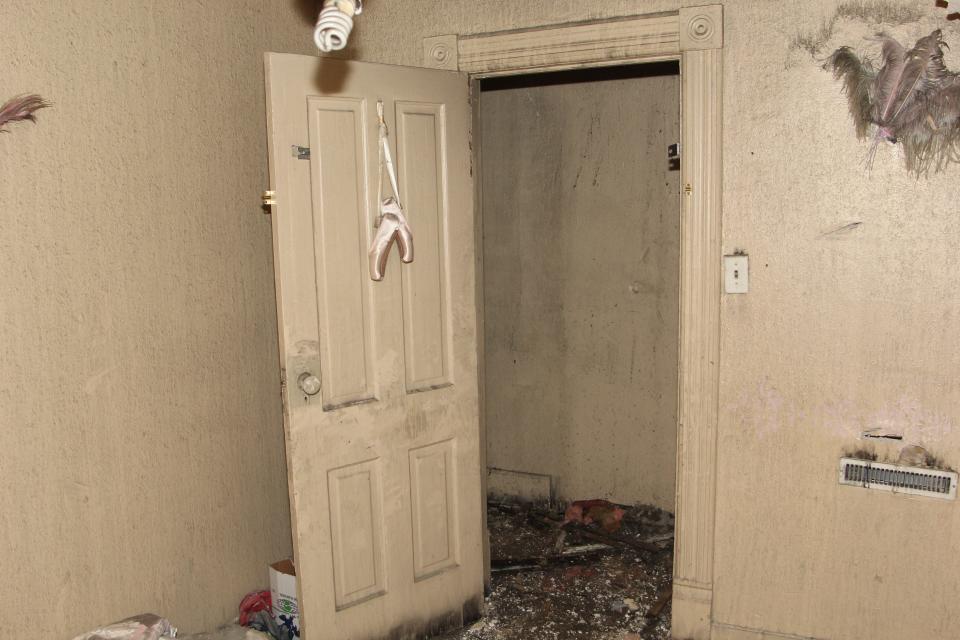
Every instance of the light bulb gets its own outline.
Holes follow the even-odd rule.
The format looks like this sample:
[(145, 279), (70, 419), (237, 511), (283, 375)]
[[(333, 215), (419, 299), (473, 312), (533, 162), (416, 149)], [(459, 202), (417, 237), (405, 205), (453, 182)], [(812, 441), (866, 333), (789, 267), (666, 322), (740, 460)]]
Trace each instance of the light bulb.
[(314, 40), (318, 48), (324, 53), (343, 49), (346, 45), (353, 27), (354, 16), (362, 12), (362, 0), (325, 0), (323, 8), (319, 15), (314, 34)]

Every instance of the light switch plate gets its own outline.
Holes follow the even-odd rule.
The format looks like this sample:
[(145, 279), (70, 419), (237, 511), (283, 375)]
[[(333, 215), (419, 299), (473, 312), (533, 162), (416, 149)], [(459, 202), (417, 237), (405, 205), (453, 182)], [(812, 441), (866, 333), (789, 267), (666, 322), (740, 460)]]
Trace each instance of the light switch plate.
[(748, 292), (749, 288), (749, 264), (747, 255), (738, 254), (724, 256), (724, 274), (725, 292), (729, 294), (743, 294)]

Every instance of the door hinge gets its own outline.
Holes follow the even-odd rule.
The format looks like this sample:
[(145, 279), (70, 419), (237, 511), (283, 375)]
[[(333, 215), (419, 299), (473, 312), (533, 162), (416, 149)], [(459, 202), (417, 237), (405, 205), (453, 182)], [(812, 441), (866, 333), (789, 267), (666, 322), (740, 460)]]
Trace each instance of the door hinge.
[(292, 151), (292, 156), (300, 160), (310, 160), (311, 156), (310, 148), (297, 145), (292, 145), (291, 149)]
[(681, 169), (681, 147), (680, 143), (673, 143), (667, 147), (668, 168), (673, 171)]
[(276, 197), (276, 192), (272, 190), (265, 190), (261, 196), (261, 201), (263, 209), (265, 214), (270, 214), (272, 206), (277, 204)]

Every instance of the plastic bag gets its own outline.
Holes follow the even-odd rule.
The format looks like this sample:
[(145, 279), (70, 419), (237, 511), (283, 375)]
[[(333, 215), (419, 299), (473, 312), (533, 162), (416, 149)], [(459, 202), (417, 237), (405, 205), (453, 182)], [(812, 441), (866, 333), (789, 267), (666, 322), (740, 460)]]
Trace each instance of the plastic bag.
[(72, 640), (163, 640), (176, 637), (177, 629), (171, 625), (169, 621), (154, 614), (143, 614), (123, 620), (102, 628), (77, 636)]

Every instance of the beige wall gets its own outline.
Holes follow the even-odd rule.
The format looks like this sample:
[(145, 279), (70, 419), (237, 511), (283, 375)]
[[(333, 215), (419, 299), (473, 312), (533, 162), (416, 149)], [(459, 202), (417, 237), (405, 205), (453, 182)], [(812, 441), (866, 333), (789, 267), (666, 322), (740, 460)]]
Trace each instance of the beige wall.
[(601, 497), (625, 503), (649, 503), (673, 510), (676, 462), (677, 335), (679, 254), (679, 171), (670, 171), (665, 148), (679, 139), (679, 83), (677, 75), (655, 75), (647, 77), (493, 90), (481, 94), (484, 266), (485, 398), (489, 466), (552, 475), (559, 497), (566, 499)]
[[(960, 467), (960, 371), (958, 283), (960, 279), (960, 221), (956, 209), (956, 165), (943, 175), (918, 181), (904, 173), (893, 149), (884, 146), (870, 175), (859, 165), (867, 148), (855, 140), (838, 84), (807, 55), (789, 46), (797, 32), (815, 30), (838, 6), (838, 1), (787, 2), (732, 0), (725, 2), (724, 173), (724, 250), (745, 249), (751, 258), (751, 293), (723, 299), (714, 618), (728, 630), (724, 639), (753, 637), (735, 628), (762, 629), (808, 638), (843, 640), (949, 639), (960, 625), (960, 575), (955, 568), (960, 549), (958, 504), (837, 487), (835, 468), (842, 451), (857, 444), (860, 429), (877, 425), (902, 428), (908, 441), (921, 441), (950, 465)], [(419, 65), (422, 37), (446, 33), (470, 33), (600, 17), (677, 9), (677, 1), (584, 3), (577, 0), (541, 0), (522, 3), (419, 0), (371, 5), (358, 29), (357, 52), (362, 59)], [(930, 1), (912, 3), (925, 16), (922, 23), (897, 26), (840, 21), (830, 46), (861, 43), (864, 35), (886, 28), (908, 41), (941, 25), (952, 48), (946, 59), (953, 68), (960, 67), (960, 38)], [(864, 224), (848, 234), (822, 235), (827, 231), (857, 220)]]
[(64, 638), (125, 615), (155, 610), (190, 631), (217, 625), (232, 617), (243, 593), (266, 584), (265, 564), (290, 553), (290, 529), (284, 465), (269, 219), (259, 211), (259, 191), (267, 184), (261, 52), (270, 49), (310, 52), (308, 26), (290, 3), (259, 0), (204, 2), (4, 0), (0, 5), (0, 101), (19, 92), (39, 92), (56, 106), (39, 114), (39, 125), (19, 125), (0, 137), (0, 517), (0, 628), (20, 637)]

